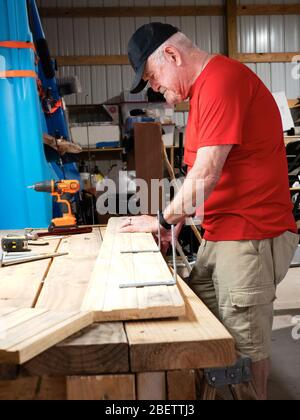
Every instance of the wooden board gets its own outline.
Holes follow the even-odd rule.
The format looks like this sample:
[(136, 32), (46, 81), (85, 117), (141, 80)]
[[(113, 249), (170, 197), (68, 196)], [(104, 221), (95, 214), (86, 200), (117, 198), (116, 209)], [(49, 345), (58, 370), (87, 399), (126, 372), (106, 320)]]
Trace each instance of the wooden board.
[(135, 372), (203, 368), (228, 366), (234, 364), (236, 359), (234, 340), (225, 328), (182, 280), (178, 278), (178, 284), (184, 297), (186, 305), (186, 315), (181, 317), (177, 320), (160, 320), (159, 325), (154, 321), (126, 322), (125, 327), (130, 348), (131, 371)]
[(166, 376), (165, 372), (150, 372), (148, 373), (140, 373), (136, 375), (137, 393), (137, 400), (166, 400)]
[(194, 370), (176, 370), (167, 372), (167, 384), (168, 400), (196, 400), (196, 376)]
[(94, 311), (95, 321), (100, 321), (140, 319), (173, 317), (182, 316), (185, 312), (184, 303), (177, 286), (157, 286), (121, 289), (119, 283), (130, 283), (157, 279), (157, 282), (170, 278), (171, 274), (163, 258), (160, 253), (121, 254), (120, 251), (132, 246), (142, 249), (156, 248), (156, 244), (151, 234), (145, 234), (137, 233), (131, 234), (117, 233), (123, 218), (112, 218), (109, 222), (104, 239), (81, 309), (85, 311)]
[[(8, 306), (9, 307), (29, 308), (33, 306), (42, 286), (42, 283), (46, 276), (49, 269), (55, 258), (53, 259), (46, 259), (41, 261), (37, 261), (19, 265), (4, 267), (0, 267), (0, 307)], [(48, 239), (47, 237), (48, 246), (38, 246), (32, 247), (34, 253), (51, 253), (57, 251), (61, 239)], [(0, 236), (5, 236), (5, 233), (2, 231)], [(21, 232), (15, 232), (17, 233), (21, 234)]]
[(53, 377), (49, 378), (45, 377), (42, 378), (36, 377), (30, 378), (22, 378), (12, 381), (0, 381), (0, 400), (47, 400), (51, 401), (56, 400), (66, 400), (67, 395), (66, 390), (66, 379), (62, 377), (58, 378)]
[(163, 168), (164, 164), (163, 157), (163, 152), (162, 129), (160, 123), (136, 123), (134, 126), (134, 148), (135, 162), (136, 178), (145, 181), (148, 187), (148, 197), (141, 197), (141, 201), (147, 199), (149, 204), (145, 203), (145, 208), (140, 212), (147, 214), (151, 214), (156, 216), (158, 211), (162, 209), (162, 191), (158, 192), (151, 184), (153, 180), (162, 180), (164, 175)]
[[(22, 374), (35, 376), (48, 375), (66, 376), (77, 375), (100, 375), (104, 373), (125, 373), (129, 371), (129, 348), (123, 324), (118, 322), (108, 323), (95, 324), (88, 327), (62, 342), (39, 355), (23, 365), (20, 370)], [(14, 373), (7, 369), (6, 377)]]
[(98, 255), (102, 240), (99, 228), (95, 228), (91, 233), (86, 234), (69, 236), (61, 241), (58, 252), (68, 252), (68, 255), (62, 257), (54, 260), (49, 270), (40, 295), (35, 306), (37, 308), (44, 309), (42, 308), (58, 311), (79, 311), (96, 260)]
[(71, 335), (92, 323), (92, 318), (91, 314), (85, 313), (62, 313), (49, 311), (41, 309), (24, 309), (2, 308), (0, 311), (0, 363), (22, 364), (39, 354), (50, 347), (58, 343)]
[(70, 400), (135, 400), (135, 379), (134, 375), (107, 375), (105, 376), (67, 377), (67, 399)]

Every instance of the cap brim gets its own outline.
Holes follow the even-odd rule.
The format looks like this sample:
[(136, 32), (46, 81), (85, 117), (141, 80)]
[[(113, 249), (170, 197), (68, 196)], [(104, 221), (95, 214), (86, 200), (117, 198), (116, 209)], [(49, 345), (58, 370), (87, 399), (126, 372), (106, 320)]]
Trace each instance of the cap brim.
[(135, 75), (130, 91), (132, 94), (138, 93), (143, 90), (146, 86), (148, 82), (142, 79), (143, 76), (146, 64), (146, 61), (138, 70)]

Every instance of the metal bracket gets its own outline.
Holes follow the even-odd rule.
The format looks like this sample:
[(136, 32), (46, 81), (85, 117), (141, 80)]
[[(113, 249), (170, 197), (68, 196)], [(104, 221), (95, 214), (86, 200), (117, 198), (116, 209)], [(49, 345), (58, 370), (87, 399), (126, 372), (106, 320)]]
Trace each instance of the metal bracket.
[(251, 358), (243, 356), (239, 358), (235, 365), (228, 367), (224, 368), (220, 368), (204, 369), (204, 374), (207, 382), (210, 386), (215, 387), (221, 387), (227, 385), (235, 385), (239, 384), (243, 382), (251, 382)]
[[(173, 280), (162, 282), (153, 281), (151, 282), (130, 283), (124, 284), (119, 284), (119, 288), (145, 287), (156, 286), (172, 286), (177, 284), (177, 269), (176, 248), (175, 227), (173, 224), (171, 228), (172, 238), (172, 246), (173, 268)], [(136, 254), (140, 253), (161, 252), (161, 233), (159, 221), (159, 211), (158, 213), (158, 249), (152, 250), (147, 250), (121, 251), (122, 254)]]

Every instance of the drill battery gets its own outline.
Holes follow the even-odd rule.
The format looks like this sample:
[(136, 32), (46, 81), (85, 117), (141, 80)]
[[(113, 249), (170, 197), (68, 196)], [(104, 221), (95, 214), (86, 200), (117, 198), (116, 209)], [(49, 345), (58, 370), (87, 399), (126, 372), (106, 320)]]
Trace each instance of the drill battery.
[(1, 246), (3, 251), (8, 252), (26, 252), (30, 251), (28, 247), (28, 240), (24, 237), (10, 237), (8, 236), (1, 239)]

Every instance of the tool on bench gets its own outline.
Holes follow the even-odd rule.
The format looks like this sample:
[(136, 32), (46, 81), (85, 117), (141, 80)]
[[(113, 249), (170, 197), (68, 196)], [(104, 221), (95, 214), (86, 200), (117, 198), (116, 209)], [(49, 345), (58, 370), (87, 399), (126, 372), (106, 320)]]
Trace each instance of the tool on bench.
[(31, 188), (38, 192), (45, 192), (49, 193), (56, 198), (56, 202), (64, 204), (67, 208), (67, 212), (63, 212), (63, 216), (59, 218), (54, 218), (52, 220), (47, 233), (37, 233), (37, 237), (46, 236), (50, 233), (56, 235), (88, 233), (92, 231), (92, 227), (78, 227), (77, 224), (76, 218), (72, 212), (71, 206), (70, 202), (66, 199), (61, 197), (65, 194), (73, 194), (77, 193), (80, 189), (80, 184), (78, 180), (63, 180), (57, 181), (51, 180), (49, 181), (41, 182), (27, 188)]
[[(169, 286), (176, 285), (177, 281), (177, 269), (176, 248), (175, 225), (171, 225), (172, 245), (173, 269), (173, 279), (169, 281), (159, 281), (145, 282), (120, 284), (119, 287), (122, 288), (142, 287), (157, 286), (165, 286), (163, 285)], [(121, 253), (126, 254), (150, 253), (155, 253), (160, 252), (161, 248), (161, 233), (160, 224), (158, 223), (159, 228), (158, 229), (158, 248), (151, 250), (137, 250), (129, 251), (131, 250), (121, 251)], [(158, 222), (159, 220), (159, 211), (158, 213)]]
[[(33, 238), (26, 234), (26, 230), (24, 235), (6, 235), (8, 236), (2, 238), (1, 241), (1, 247), (4, 252), (11, 253), (30, 252), (29, 246), (42, 246), (49, 245), (49, 243), (44, 241), (38, 241), (39, 238)], [(29, 240), (33, 240), (37, 241), (35, 243), (29, 242)]]
[(28, 241), (25, 236), (7, 236), (1, 239), (1, 247), (4, 252), (16, 253), (19, 252), (30, 252), (30, 250), (28, 247)]

